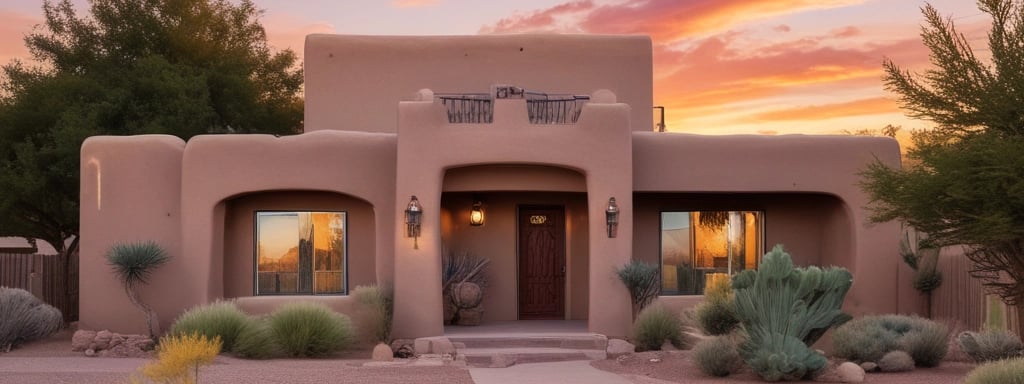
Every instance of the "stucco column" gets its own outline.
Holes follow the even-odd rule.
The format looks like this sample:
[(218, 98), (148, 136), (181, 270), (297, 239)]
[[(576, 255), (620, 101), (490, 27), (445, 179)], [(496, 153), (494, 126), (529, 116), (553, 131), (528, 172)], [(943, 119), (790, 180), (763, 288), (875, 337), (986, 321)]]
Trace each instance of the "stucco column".
[[(426, 102), (402, 102), (399, 109), (399, 129), (394, 220), (395, 245), (394, 284), (395, 292), (393, 332), (395, 337), (409, 338), (443, 335), (443, 308), (441, 288), (441, 264), (440, 201), (444, 171), (432, 162), (427, 154), (436, 151), (425, 136), (440, 129), (442, 115), (436, 112), (434, 104)], [(413, 194), (417, 197), (423, 209), (420, 237), (416, 239), (406, 237), (405, 210)]]

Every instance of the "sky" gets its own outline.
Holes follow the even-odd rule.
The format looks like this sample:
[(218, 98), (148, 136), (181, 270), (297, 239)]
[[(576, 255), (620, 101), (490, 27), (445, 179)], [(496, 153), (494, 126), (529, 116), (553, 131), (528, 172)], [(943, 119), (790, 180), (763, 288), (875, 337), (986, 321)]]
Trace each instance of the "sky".
[[(503, 1), (451, 0), (253, 0), (264, 12), (262, 19), (270, 44), (277, 49), (291, 48), (301, 56), (304, 37), (311, 33), (374, 35), (455, 35), (532, 33), (644, 34), (652, 37), (654, 58), (654, 104), (665, 106), (668, 131), (708, 134), (830, 134), (867, 129), (878, 130), (890, 123), (908, 130), (930, 127), (928, 122), (905, 118), (893, 94), (884, 90), (882, 82), (882, 60), (887, 57), (902, 67), (917, 73), (928, 68), (928, 50), (920, 43), (921, 11), (926, 2), (917, 0), (527, 0)], [(0, 3), (0, 63), (29, 58), (21, 38), (42, 22), (41, 0), (6, 0)], [(928, 2), (949, 18), (983, 56), (989, 19), (972, 0), (933, 0)], [(80, 10), (86, 9), (86, 0), (74, 0)]]

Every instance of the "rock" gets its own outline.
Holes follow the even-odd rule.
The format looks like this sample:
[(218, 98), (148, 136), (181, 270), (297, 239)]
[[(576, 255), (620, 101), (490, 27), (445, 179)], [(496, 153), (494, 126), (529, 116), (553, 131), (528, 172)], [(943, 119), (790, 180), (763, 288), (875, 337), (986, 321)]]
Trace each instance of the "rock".
[(119, 334), (114, 333), (111, 337), (109, 344), (109, 348), (113, 348), (124, 343), (126, 339), (125, 338), (125, 337)]
[(636, 346), (624, 340), (618, 339), (609, 339), (608, 342), (607, 349), (606, 349), (608, 357), (616, 357), (636, 352)]
[(665, 351), (675, 351), (679, 350), (668, 340), (665, 340), (661, 347), (660, 346), (660, 350)]
[(409, 358), (415, 355), (413, 347), (413, 340), (407, 339), (396, 339), (391, 342), (391, 348), (396, 358)]
[(913, 370), (915, 366), (915, 363), (913, 359), (907, 352), (896, 350), (887, 353), (877, 362), (878, 368), (883, 372), (904, 372)]
[(431, 340), (431, 353), (435, 354), (444, 355), (451, 355), (455, 354), (455, 347), (447, 338), (443, 338), (439, 338)]
[(872, 362), (864, 362), (860, 364), (861, 368), (866, 372), (873, 372), (877, 370), (878, 369), (878, 365), (876, 363)]
[(427, 338), (417, 338), (414, 342), (414, 347), (415, 355), (418, 356), (431, 353), (431, 340)]
[(457, 308), (464, 309), (469, 309), (479, 307), (483, 297), (481, 288), (477, 284), (470, 282), (464, 282), (455, 285), (452, 290), (453, 294), (452, 295), (453, 301)]
[(89, 348), (91, 349), (86, 349), (84, 353), (86, 357), (94, 357), (96, 356), (96, 352), (95, 349), (93, 349)]
[(91, 349), (101, 350), (110, 348), (110, 342), (114, 334), (107, 330), (103, 330), (96, 333), (94, 340), (95, 347)]
[(478, 307), (471, 309), (462, 309), (458, 310), (458, 314), (456, 324), (459, 325), (473, 326), (480, 325), (482, 319), (482, 315), (483, 311)]
[(857, 364), (850, 362), (844, 362), (835, 369), (838, 377), (842, 383), (859, 383), (864, 381), (865, 375), (865, 371)]
[(394, 353), (389, 345), (383, 343), (379, 343), (373, 348), (372, 355), (372, 360), (377, 361), (392, 361), (394, 358)]
[(87, 350), (92, 343), (97, 333), (96, 331), (78, 330), (73, 334), (71, 344), (72, 342), (72, 351), (82, 351)]
[(142, 351), (150, 351), (154, 349), (155, 345), (155, 341), (147, 336), (141, 335), (129, 335), (125, 342), (125, 344), (131, 348), (136, 349)]

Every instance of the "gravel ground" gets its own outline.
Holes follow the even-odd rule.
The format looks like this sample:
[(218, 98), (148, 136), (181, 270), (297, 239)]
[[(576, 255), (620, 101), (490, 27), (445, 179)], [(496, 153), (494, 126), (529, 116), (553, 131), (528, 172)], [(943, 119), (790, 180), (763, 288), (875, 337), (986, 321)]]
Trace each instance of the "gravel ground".
[[(737, 373), (726, 378), (713, 378), (703, 375), (690, 358), (690, 351), (654, 351), (631, 354), (620, 358), (592, 362), (591, 365), (599, 369), (623, 375), (635, 383), (648, 384), (669, 383), (706, 384), (735, 383), (765, 383), (756, 374), (748, 370)], [(947, 361), (935, 368), (924, 368), (902, 373), (867, 373), (864, 383), (923, 384), (961, 384), (967, 373), (976, 366), (972, 363)]]

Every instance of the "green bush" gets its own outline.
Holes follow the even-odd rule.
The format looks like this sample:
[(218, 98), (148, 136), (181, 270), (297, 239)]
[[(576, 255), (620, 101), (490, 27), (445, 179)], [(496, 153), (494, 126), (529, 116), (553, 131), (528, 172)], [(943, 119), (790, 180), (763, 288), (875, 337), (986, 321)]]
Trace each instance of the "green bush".
[(0, 287), (0, 351), (7, 351), (24, 343), (48, 337), (63, 328), (63, 320), (61, 312), (56, 308), (41, 301), (27, 291), (15, 288)]
[(694, 347), (693, 356), (696, 364), (702, 372), (709, 376), (718, 377), (724, 377), (736, 372), (740, 369), (742, 360), (739, 355), (734, 341), (727, 336), (718, 336), (703, 340)]
[(740, 347), (740, 354), (751, 369), (767, 381), (806, 379), (826, 365), (827, 360), (809, 347), (830, 328), (845, 322), (851, 317), (840, 310), (844, 298), (852, 283), (852, 276), (847, 270), (840, 268), (821, 269), (816, 267), (795, 268), (790, 257), (778, 244), (773, 250), (765, 255), (758, 271), (744, 270), (732, 278), (732, 286), (734, 291), (736, 312), (748, 339)]
[(366, 314), (365, 325), (372, 334), (374, 341), (386, 343), (390, 341), (390, 335), (392, 327), (393, 315), (393, 289), (388, 285), (381, 286), (372, 285), (368, 286), (359, 286), (354, 289), (352, 294), (361, 307), (361, 311)]
[(176, 319), (169, 332), (170, 335), (189, 335), (195, 332), (212, 340), (215, 336), (221, 338), (223, 351), (232, 351), (239, 334), (245, 325), (250, 319), (231, 301), (218, 301), (211, 304), (194, 307), (185, 312)]
[(878, 369), (884, 372), (904, 372), (913, 370), (915, 366), (915, 360), (907, 352), (899, 350), (893, 350), (883, 355), (877, 362)]
[(632, 259), (629, 263), (621, 267), (616, 271), (619, 278), (627, 288), (631, 297), (632, 317), (635, 321), (643, 309), (656, 299), (660, 292), (660, 274), (658, 265), (644, 262), (637, 259)]
[(986, 363), (976, 368), (969, 373), (965, 380), (965, 384), (1024, 384), (1024, 358), (1009, 359)]
[(667, 308), (661, 305), (653, 305), (645, 308), (639, 315), (633, 327), (633, 340), (638, 350), (659, 350), (666, 340), (677, 347), (682, 347), (682, 331), (681, 320), (677, 315)]
[(265, 319), (249, 318), (240, 331), (235, 342), (232, 352), (238, 356), (245, 358), (256, 359), (265, 359), (275, 357), (283, 354), (275, 339), (274, 334), (267, 320)]
[(977, 362), (985, 362), (1020, 357), (1024, 352), (1024, 347), (1020, 338), (1014, 333), (1004, 330), (997, 330), (993, 331), (971, 332), (963, 332), (957, 337), (960, 349)]
[(351, 323), (347, 316), (335, 312), (321, 304), (307, 303), (292, 303), (284, 306), (272, 313), (268, 319), (271, 331), (277, 343), (286, 355), (296, 357), (317, 357), (329, 355), (348, 347), (354, 337)]
[(711, 282), (705, 294), (703, 302), (697, 306), (695, 316), (701, 330), (708, 335), (724, 335), (729, 333), (738, 327), (739, 323), (735, 310), (734, 297), (729, 279), (716, 279)]
[(893, 315), (863, 316), (838, 328), (833, 334), (833, 354), (837, 357), (858, 362), (876, 362), (889, 352), (895, 350), (905, 351), (913, 358), (916, 365), (920, 367), (930, 367), (937, 366), (945, 356), (948, 350), (948, 332), (945, 326), (930, 320), (914, 316)]

